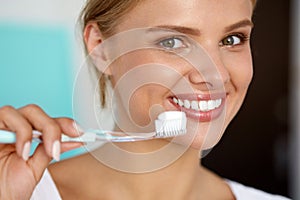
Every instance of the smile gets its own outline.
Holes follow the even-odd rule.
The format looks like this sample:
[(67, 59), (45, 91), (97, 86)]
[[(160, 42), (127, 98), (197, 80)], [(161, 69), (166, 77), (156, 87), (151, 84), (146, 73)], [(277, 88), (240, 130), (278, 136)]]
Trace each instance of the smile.
[(192, 110), (205, 112), (213, 110), (216, 108), (220, 107), (220, 106), (222, 103), (222, 99), (211, 100), (205, 101), (206, 100), (196, 101), (195, 100), (191, 101), (186, 99), (184, 100), (178, 99), (174, 97), (173, 98), (173, 102), (181, 107), (183, 107), (187, 109), (192, 109)]
[(207, 122), (215, 119), (220, 116), (225, 107), (225, 99), (226, 95), (224, 94), (210, 95), (206, 95), (184, 94), (180, 94), (169, 98), (170, 103), (174, 106), (175, 106), (176, 109), (186, 113), (187, 117), (197, 121), (203, 122)]

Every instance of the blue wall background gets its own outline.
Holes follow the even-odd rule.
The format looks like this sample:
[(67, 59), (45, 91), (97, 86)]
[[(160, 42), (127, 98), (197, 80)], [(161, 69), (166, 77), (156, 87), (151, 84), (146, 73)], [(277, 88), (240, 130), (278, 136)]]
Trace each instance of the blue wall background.
[(11, 105), (16, 107), (20, 107), (32, 103), (40, 105), (46, 112), (52, 116), (67, 116), (71, 117), (72, 113), (71, 103), (72, 97), (72, 72), (72, 54), (70, 49), (71, 45), (68, 36), (68, 32), (62, 28), (56, 27), (51, 28), (47, 27), (24, 25), (0, 24), (0, 106), (7, 105)]
[[(36, 104), (42, 107), (50, 116), (55, 117), (63, 116), (68, 117), (72, 117), (72, 102), (73, 66), (74, 54), (71, 49), (73, 45), (69, 37), (69, 30), (61, 27), (38, 26), (19, 24), (11, 24), (0, 23), (0, 107), (4, 105), (11, 105), (18, 108), (28, 104)], [(86, 152), (84, 148), (80, 148), (62, 154), (63, 159)], [(32, 151), (33, 151), (36, 145), (33, 145)]]

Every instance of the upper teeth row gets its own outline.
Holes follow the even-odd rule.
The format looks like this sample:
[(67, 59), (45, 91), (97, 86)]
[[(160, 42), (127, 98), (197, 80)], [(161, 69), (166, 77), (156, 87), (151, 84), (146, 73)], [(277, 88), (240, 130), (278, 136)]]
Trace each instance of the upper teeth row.
[(219, 107), (221, 105), (222, 101), (222, 99), (210, 100), (206, 101), (204, 100), (198, 101), (192, 100), (194, 101), (184, 100), (178, 99), (174, 97), (172, 101), (182, 107), (184, 107), (188, 109), (192, 109), (198, 111), (209, 111)]

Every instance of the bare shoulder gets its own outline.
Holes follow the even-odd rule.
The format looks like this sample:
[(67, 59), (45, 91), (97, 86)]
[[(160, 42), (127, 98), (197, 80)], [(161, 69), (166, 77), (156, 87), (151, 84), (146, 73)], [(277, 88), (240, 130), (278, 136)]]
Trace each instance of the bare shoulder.
[[(87, 191), (91, 189), (93, 184), (96, 179), (98, 183), (102, 179), (97, 179), (98, 176), (102, 176), (101, 170), (97, 170), (95, 174), (94, 164), (97, 164), (99, 168), (99, 163), (94, 163), (93, 165), (94, 160), (88, 153), (83, 155), (79, 156), (58, 162), (50, 165), (48, 169), (59, 192), (63, 199), (81, 199), (80, 195), (89, 193)], [(81, 198), (84, 199), (84, 197)]]

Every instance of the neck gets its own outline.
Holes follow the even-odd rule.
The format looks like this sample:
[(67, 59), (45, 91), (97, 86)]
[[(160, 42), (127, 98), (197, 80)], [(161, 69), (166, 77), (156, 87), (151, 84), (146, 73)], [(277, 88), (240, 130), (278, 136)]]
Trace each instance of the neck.
[[(145, 143), (135, 143), (135, 148), (134, 149), (132, 143), (127, 146), (124, 142), (121, 146), (115, 147), (111, 144), (106, 145), (93, 153), (97, 157), (108, 166), (104, 168), (106, 170), (100, 169), (101, 176), (103, 180), (103, 173), (107, 177), (112, 187), (123, 188), (119, 191), (125, 191), (125, 197), (128, 193), (130, 199), (147, 199), (144, 194), (147, 194), (149, 199), (185, 199), (187, 195), (191, 195), (191, 191), (199, 185), (199, 180), (204, 180), (200, 176), (201, 167), (199, 167), (199, 161), (198, 150), (192, 149), (185, 149), (178, 145), (169, 144), (163, 148), (165, 152), (144, 153), (147, 146)], [(143, 154), (132, 153), (128, 153), (129, 149), (139, 150), (143, 150)], [(162, 144), (158, 142), (155, 146), (152, 141), (151, 147), (156, 146), (161, 146)], [(127, 151), (120, 150), (121, 147), (126, 149)], [(111, 167), (115, 169), (114, 171)]]
[[(50, 168), (53, 173), (55, 181), (64, 199), (68, 197), (80, 199), (93, 199), (97, 197), (104, 197), (104, 199), (132, 199), (174, 199), (212, 199), (210, 195), (216, 195), (216, 189), (223, 195), (224, 188), (228, 193), (228, 188), (224, 187), (223, 181), (211, 174), (200, 165), (199, 160), (199, 154), (198, 150), (190, 148), (183, 151), (182, 147), (178, 145), (171, 145), (166, 153), (158, 152), (157, 155), (148, 153), (147, 154), (127, 153), (118, 146), (108, 143), (93, 152), (71, 159), (60, 162)], [(132, 148), (132, 143), (127, 145), (124, 143), (122, 147)], [(144, 145), (136, 143), (138, 146), (147, 146), (144, 142)], [(140, 150), (145, 150), (145, 148), (140, 147)], [(73, 169), (68, 171), (64, 169)], [(221, 199), (217, 197), (213, 199)]]
[(185, 146), (172, 143), (165, 140), (152, 140), (150, 141), (139, 142), (129, 143), (110, 143), (106, 144), (92, 153), (94, 157), (106, 165), (121, 172), (136, 174), (139, 174), (151, 172), (155, 172), (163, 168), (171, 167), (176, 169), (186, 165), (199, 169), (199, 161), (198, 150), (189, 148)]

